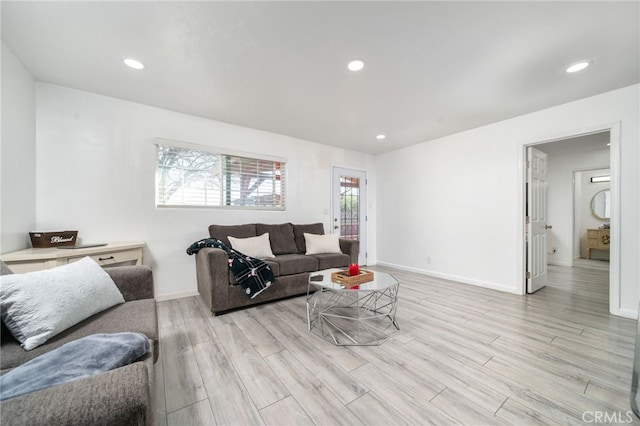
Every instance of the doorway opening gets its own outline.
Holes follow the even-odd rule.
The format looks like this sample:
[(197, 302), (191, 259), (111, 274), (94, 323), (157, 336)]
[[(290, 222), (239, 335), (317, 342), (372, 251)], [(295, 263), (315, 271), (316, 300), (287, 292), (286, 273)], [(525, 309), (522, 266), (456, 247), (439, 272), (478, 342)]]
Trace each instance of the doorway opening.
[(602, 167), (593, 169), (581, 170), (573, 172), (574, 192), (574, 213), (573, 266), (591, 269), (609, 270), (610, 254), (610, 212), (611, 204), (609, 179), (611, 173), (608, 162)]
[[(585, 263), (597, 258), (587, 265), (592, 265), (593, 269), (608, 270), (609, 311), (615, 315), (620, 309), (619, 257), (620, 236), (619, 221), (620, 214), (619, 185), (619, 123), (606, 128), (595, 129), (589, 132), (530, 144), (524, 147), (524, 156), (530, 146), (548, 155), (548, 187), (545, 195), (548, 199), (548, 211), (544, 216), (547, 220), (546, 249), (542, 255), (548, 259), (533, 259), (533, 262), (543, 262), (556, 270), (556, 266), (585, 268)], [(525, 225), (522, 294), (531, 293), (527, 288), (527, 273), (531, 273), (531, 242)], [(593, 214), (592, 203), (606, 202), (609, 215), (597, 217)], [(527, 176), (523, 176), (523, 210), (526, 216), (528, 211), (527, 198), (528, 187)], [(594, 193), (600, 193), (598, 200), (593, 201)], [(589, 245), (599, 244), (599, 248), (589, 249)], [(599, 180), (605, 176), (610, 181), (605, 183)], [(607, 188), (606, 201), (604, 192)], [(593, 182), (592, 177), (598, 178)]]
[(365, 171), (348, 169), (334, 166), (332, 180), (332, 232), (337, 233), (344, 239), (358, 240), (360, 246), (358, 263), (362, 265), (367, 265), (366, 234), (367, 210), (366, 194), (367, 176)]

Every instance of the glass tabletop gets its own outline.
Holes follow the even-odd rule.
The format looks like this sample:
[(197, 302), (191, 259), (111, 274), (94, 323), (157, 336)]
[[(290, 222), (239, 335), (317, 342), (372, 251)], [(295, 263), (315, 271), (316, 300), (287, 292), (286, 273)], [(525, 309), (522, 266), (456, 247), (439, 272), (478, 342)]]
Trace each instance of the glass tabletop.
[[(340, 268), (332, 268), (315, 272), (310, 274), (309, 283), (318, 286), (329, 289), (338, 290), (349, 290), (353, 291), (358, 290), (380, 291), (398, 284), (397, 279), (390, 274), (385, 272), (373, 271), (373, 281), (367, 282), (355, 287), (346, 287), (340, 284), (331, 281), (331, 273), (338, 272), (344, 270)], [(320, 281), (315, 281), (310, 278), (315, 276), (321, 276), (324, 278)]]

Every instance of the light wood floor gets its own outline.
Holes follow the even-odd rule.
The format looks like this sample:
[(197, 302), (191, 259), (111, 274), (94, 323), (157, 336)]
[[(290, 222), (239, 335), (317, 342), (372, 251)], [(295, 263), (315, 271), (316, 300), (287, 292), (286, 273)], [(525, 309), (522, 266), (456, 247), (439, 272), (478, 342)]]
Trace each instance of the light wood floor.
[(573, 260), (573, 264), (575, 267), (593, 269), (597, 269), (609, 271), (610, 267), (609, 261), (600, 260), (594, 259), (585, 259), (577, 258)]
[(380, 347), (337, 347), (308, 332), (304, 296), (212, 318), (197, 297), (158, 302), (162, 359), (157, 364), (156, 424), (176, 425), (298, 425), (422, 425), (585, 424), (584, 419), (593, 423), (595, 411), (626, 421), (627, 415), (636, 322), (608, 315), (608, 272), (551, 266), (548, 286), (531, 296), (517, 296), (390, 269), (401, 282), (398, 318), (401, 331)]

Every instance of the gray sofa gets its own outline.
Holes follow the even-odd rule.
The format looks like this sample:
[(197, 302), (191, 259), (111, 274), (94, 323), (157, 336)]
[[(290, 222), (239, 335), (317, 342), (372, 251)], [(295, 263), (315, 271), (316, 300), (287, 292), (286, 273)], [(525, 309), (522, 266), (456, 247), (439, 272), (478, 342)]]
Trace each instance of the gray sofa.
[(223, 250), (215, 248), (203, 248), (196, 255), (197, 282), (199, 294), (214, 315), (234, 309), (307, 293), (309, 273), (330, 268), (346, 267), (351, 263), (358, 263), (359, 241), (340, 239), (340, 248), (343, 253), (334, 253), (307, 255), (304, 233), (317, 234), (324, 234), (323, 223), (305, 224), (263, 224), (257, 223), (231, 226), (213, 225), (209, 226), (210, 237), (220, 240), (230, 248), (229, 236), (240, 238), (256, 237), (268, 232), (271, 246), (275, 258), (264, 260), (270, 265), (275, 277), (275, 283), (253, 299), (249, 299), (229, 271), (227, 254)]
[(98, 333), (141, 332), (150, 339), (150, 351), (141, 359), (129, 365), (104, 373), (48, 388), (0, 402), (0, 424), (5, 425), (52, 425), (56, 424), (111, 425), (148, 425), (153, 424), (154, 369), (153, 365), (158, 357), (158, 331), (152, 272), (146, 265), (105, 268), (124, 296), (125, 303), (112, 307), (85, 320), (51, 339), (44, 344), (30, 351), (25, 351), (2, 324), (0, 369), (2, 374), (38, 356), (79, 338)]

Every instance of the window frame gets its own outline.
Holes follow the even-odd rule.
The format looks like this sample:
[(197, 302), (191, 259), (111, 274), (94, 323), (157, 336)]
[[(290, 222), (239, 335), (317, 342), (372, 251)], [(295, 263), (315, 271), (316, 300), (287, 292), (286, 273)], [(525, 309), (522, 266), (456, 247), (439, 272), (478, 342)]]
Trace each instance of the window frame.
[[(167, 208), (184, 209), (212, 209), (237, 210), (285, 211), (287, 202), (286, 196), (287, 182), (287, 164), (288, 162), (286, 158), (256, 153), (251, 153), (205, 145), (191, 143), (161, 138), (154, 138), (154, 145), (155, 177), (154, 181), (155, 203), (156, 208), (167, 209)], [(221, 205), (175, 204), (162, 204), (160, 201), (160, 184), (161, 174), (159, 161), (159, 146), (197, 151), (204, 153), (213, 154), (220, 157), (220, 163), (224, 162), (224, 157), (229, 157), (254, 161), (263, 161), (275, 164), (280, 163), (280, 194), (272, 193), (280, 196), (280, 205), (269, 205), (265, 206), (253, 205), (238, 205), (232, 204), (228, 205), (224, 204), (225, 200), (224, 192), (222, 192), (220, 197)]]

